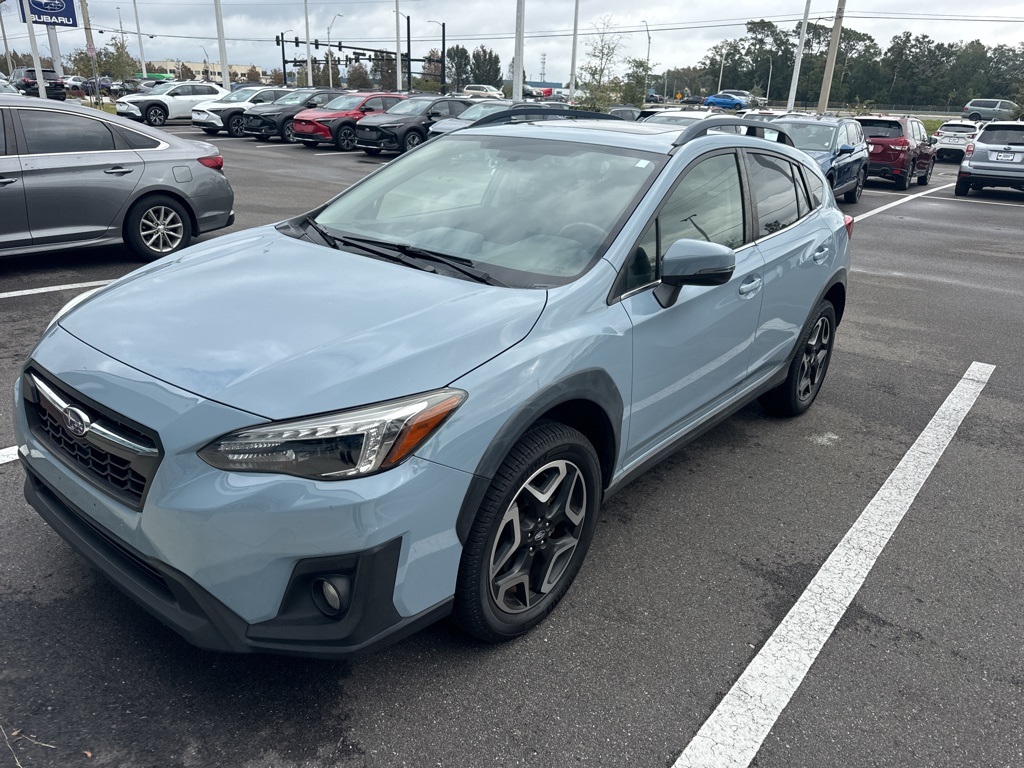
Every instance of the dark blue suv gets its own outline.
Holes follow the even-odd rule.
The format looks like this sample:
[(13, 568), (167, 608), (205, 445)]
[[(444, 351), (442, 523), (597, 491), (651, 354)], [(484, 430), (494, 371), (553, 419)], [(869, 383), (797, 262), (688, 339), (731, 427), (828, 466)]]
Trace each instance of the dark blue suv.
[(796, 146), (812, 156), (818, 163), (829, 182), (836, 197), (843, 195), (843, 200), (848, 203), (859, 202), (868, 173), (868, 148), (860, 125), (855, 119), (824, 116), (800, 115), (786, 115), (771, 122), (783, 125)]

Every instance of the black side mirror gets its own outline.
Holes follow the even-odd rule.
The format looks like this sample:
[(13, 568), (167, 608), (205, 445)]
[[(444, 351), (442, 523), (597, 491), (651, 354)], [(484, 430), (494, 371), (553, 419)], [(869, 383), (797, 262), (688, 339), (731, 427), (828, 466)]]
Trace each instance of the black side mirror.
[(735, 269), (735, 253), (733, 249), (716, 243), (687, 239), (681, 239), (672, 244), (662, 260), (661, 284), (654, 291), (655, 298), (664, 309), (674, 305), (682, 285), (711, 286), (723, 285), (728, 282)]
[(851, 145), (847, 144), (841, 144), (838, 149), (838, 155), (841, 156), (853, 153), (855, 148)]

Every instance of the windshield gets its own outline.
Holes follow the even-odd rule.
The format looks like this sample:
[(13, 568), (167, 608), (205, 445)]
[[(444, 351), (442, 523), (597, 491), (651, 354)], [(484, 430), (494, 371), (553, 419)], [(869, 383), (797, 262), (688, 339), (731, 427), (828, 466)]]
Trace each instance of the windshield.
[(178, 84), (176, 83), (169, 82), (156, 85), (147, 92), (150, 94), (157, 95), (166, 93)]
[(903, 129), (900, 123), (895, 121), (881, 120), (868, 120), (862, 119), (860, 121), (865, 134), (868, 138), (898, 138), (903, 137)]
[(428, 99), (410, 99), (400, 102), (386, 111), (387, 114), (402, 114), (417, 115), (424, 114), (429, 107), (433, 104), (433, 101)]
[(835, 125), (775, 121), (785, 128), (785, 132), (791, 137), (795, 146), (803, 151), (825, 151), (832, 148), (837, 129)]
[(302, 104), (311, 94), (310, 92), (298, 91), (296, 92), (290, 93), (276, 100), (273, 104), (286, 105), (295, 105)]
[(363, 101), (367, 97), (360, 95), (344, 95), (336, 98), (326, 103), (321, 109), (327, 109), (341, 111), (351, 111), (357, 108)]
[(661, 113), (652, 115), (644, 119), (642, 122), (663, 124), (686, 125), (699, 121), (701, 118), (693, 115), (671, 114)]
[(244, 102), (256, 95), (261, 90), (257, 88), (241, 88), (222, 98), (219, 101), (226, 103)]
[(470, 121), (474, 121), (493, 113), (506, 110), (512, 107), (511, 102), (501, 101), (489, 101), (491, 102), (477, 104), (468, 108), (459, 115), (459, 119)]
[(328, 231), (411, 246), (469, 260), (504, 283), (519, 287), (545, 288), (570, 282), (593, 264), (666, 162), (666, 155), (567, 142), (499, 136), (464, 136), (435, 139), (376, 172), (333, 201), (315, 217)]
[(998, 145), (1024, 145), (1024, 126), (1006, 125), (990, 126), (984, 129), (978, 139), (979, 143)]

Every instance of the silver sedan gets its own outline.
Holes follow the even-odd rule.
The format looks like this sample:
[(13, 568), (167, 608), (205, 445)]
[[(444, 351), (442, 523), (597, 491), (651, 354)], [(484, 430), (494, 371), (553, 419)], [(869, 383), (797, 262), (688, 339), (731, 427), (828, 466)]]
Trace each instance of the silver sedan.
[(0, 257), (125, 242), (147, 262), (184, 248), (199, 234), (228, 226), (233, 222), (234, 192), (222, 172), (223, 160), (217, 148), (207, 143), (177, 138), (164, 132), (91, 109), (70, 104), (0, 95), (0, 211)]

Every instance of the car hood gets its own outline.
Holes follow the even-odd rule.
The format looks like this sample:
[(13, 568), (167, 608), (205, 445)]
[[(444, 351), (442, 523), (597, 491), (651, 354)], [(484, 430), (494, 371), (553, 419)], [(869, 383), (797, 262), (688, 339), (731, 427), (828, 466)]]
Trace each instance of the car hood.
[(824, 171), (828, 170), (833, 165), (833, 153), (829, 150), (802, 150), (816, 161), (822, 169)]
[(191, 108), (194, 110), (219, 110), (234, 107), (245, 109), (250, 106), (248, 102), (225, 102), (218, 99), (198, 103)]
[(432, 133), (447, 133), (466, 126), (472, 125), (472, 121), (464, 120), (457, 117), (451, 117), (437, 122), (432, 125), (430, 129)]
[(348, 408), (443, 387), (523, 339), (534, 325), (546, 302), (545, 291), (496, 287), (430, 273), (285, 236), (268, 226), (197, 245), (128, 275), (87, 300), (59, 320), (60, 325), (77, 338), (117, 360), (184, 390), (273, 420)]
[(280, 105), (273, 103), (249, 106), (246, 110), (246, 114), (267, 115), (275, 115), (289, 112), (294, 114), (307, 109), (305, 105), (298, 104), (296, 105)]

